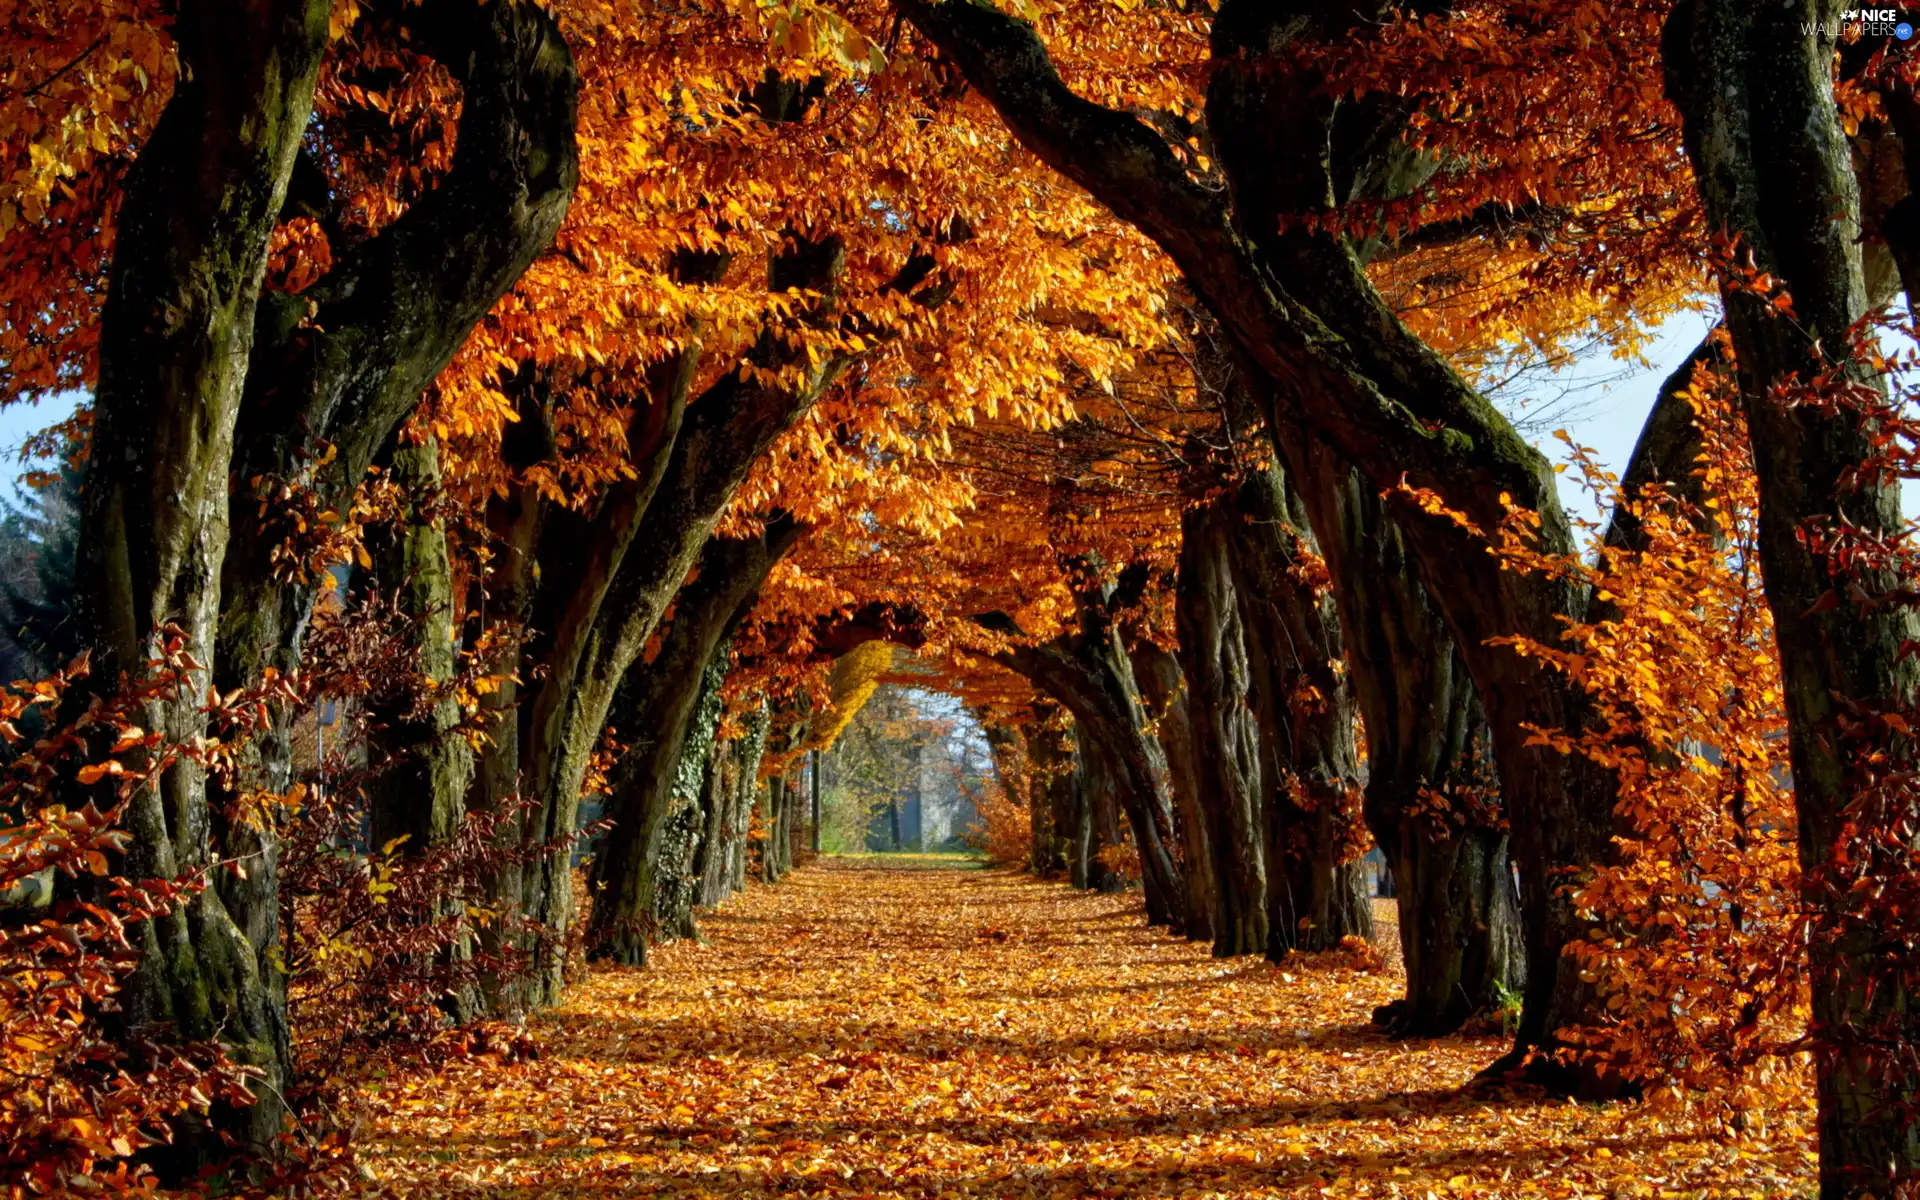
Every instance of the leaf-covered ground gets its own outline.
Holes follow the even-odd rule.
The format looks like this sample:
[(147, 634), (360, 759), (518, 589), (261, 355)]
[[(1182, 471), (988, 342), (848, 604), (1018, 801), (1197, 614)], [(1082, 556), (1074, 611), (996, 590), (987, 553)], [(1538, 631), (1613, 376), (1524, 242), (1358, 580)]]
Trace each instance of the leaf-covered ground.
[(426, 1073), (365, 1081), (367, 1190), (392, 1195), (773, 1197), (799, 1194), (925, 1197), (1082, 1196), (1769, 1196), (1810, 1192), (1813, 1162), (1803, 1113), (1762, 1114), (1738, 1141), (1630, 1106), (1594, 1107), (1459, 1091), (1501, 1048), (1494, 1037), (1394, 1044), (1365, 1024), (1369, 1010), (1397, 993), (1390, 972), (1362, 973), (1335, 961), (1212, 960), (1203, 948), (1143, 928), (1135, 897), (1092, 896), (1009, 873), (823, 860), (775, 888), (755, 888), (703, 920), (707, 943), (666, 946), (650, 969), (599, 971), (535, 1029), (543, 1053), (531, 1063), (465, 1057)]

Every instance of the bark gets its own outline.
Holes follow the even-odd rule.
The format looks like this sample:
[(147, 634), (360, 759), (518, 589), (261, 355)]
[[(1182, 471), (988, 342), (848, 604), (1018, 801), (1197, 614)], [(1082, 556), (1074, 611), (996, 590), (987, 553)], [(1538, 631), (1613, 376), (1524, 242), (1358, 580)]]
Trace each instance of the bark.
[[(463, 88), (458, 146), (448, 176), (381, 233), (352, 249), (337, 246), (335, 267), (300, 296), (268, 296), (246, 319), (254, 344), (232, 360), (246, 371), (233, 459), (220, 475), (223, 503), (231, 503), (234, 550), (213, 566), (222, 583), (213, 682), (224, 691), (257, 682), (269, 667), (288, 673), (297, 665), (320, 577), (290, 579), (275, 569), (272, 551), (287, 535), (276, 504), (260, 505), (253, 490), (283, 481), (312, 490), (319, 507), (341, 511), (368, 466), (477, 322), (551, 240), (566, 211), (577, 175), (574, 135), (577, 75), (554, 20), (535, 5), (504, 3), (481, 6), (439, 0), (393, 11), (415, 47), (443, 65)], [(283, 1009), (284, 977), (269, 965), (278, 954), (277, 843), (248, 824), (223, 829), (223, 853), (255, 864), (246, 877), (221, 883), (257, 960), (265, 1004)], [(291, 781), (290, 713), (284, 713), (247, 748), (239, 786), (281, 792)], [(311, 98), (291, 120), (289, 153), (306, 127)], [(214, 807), (226, 808), (238, 797), (221, 795)], [(238, 484), (226, 500), (228, 473)]]
[(1259, 729), (1258, 748), (1267, 886), (1268, 956), (1278, 960), (1291, 951), (1333, 949), (1347, 936), (1371, 937), (1372, 919), (1362, 855), (1360, 775), (1353, 694), (1341, 666), (1345, 650), (1332, 598), (1313, 574), (1321, 566), (1307, 530), (1303, 507), (1278, 465), (1250, 476), (1240, 487), (1230, 545), (1251, 680), (1251, 709)]
[(661, 940), (699, 937), (693, 914), (698, 880), (696, 862), (705, 826), (701, 797), (714, 749), (714, 737), (721, 712), (721, 691), (726, 679), (730, 649), (723, 643), (703, 673), (690, 729), (685, 737), (673, 784), (669, 815), (647, 851), (647, 861), (653, 862), (653, 926)]
[(1028, 148), (1160, 244), (1258, 377), (1275, 431), (1299, 427), (1394, 498), (1390, 506), (1488, 712), (1527, 910), (1530, 972), (1514, 1057), (1552, 1043), (1552, 1031), (1592, 1012), (1593, 990), (1560, 964), (1560, 949), (1587, 928), (1567, 899), (1565, 884), (1609, 857), (1614, 780), (1595, 764), (1528, 743), (1528, 727), (1582, 729), (1591, 709), (1578, 691), (1539, 662), (1488, 641), (1517, 635), (1552, 644), (1583, 611), (1586, 595), (1573, 582), (1502, 570), (1477, 536), (1446, 515), (1425, 512), (1400, 488), (1427, 489), (1483, 530), (1496, 527), (1510, 501), (1539, 513), (1545, 550), (1571, 554), (1575, 548), (1548, 462), (1434, 350), (1407, 330), (1367, 280), (1362, 256), (1372, 249), (1282, 215), (1326, 209), (1338, 201), (1403, 193), (1434, 165), (1406, 155), (1397, 136), (1400, 100), (1379, 92), (1366, 103), (1335, 105), (1308, 57), (1282, 68), (1297, 37), (1342, 37), (1356, 24), (1386, 17), (1386, 4), (1332, 5), (1308, 12), (1227, 0), (1216, 15), (1207, 114), (1214, 159), (1229, 179), (1225, 193), (1190, 175), (1163, 138), (1137, 117), (1086, 101), (1064, 86), (1031, 26), (981, 3), (902, 0), (902, 10), (963, 72)]
[(791, 769), (768, 779), (769, 819), (767, 825), (768, 835), (763, 854), (763, 881), (770, 884), (780, 883), (791, 870), (796, 815), (802, 792), (799, 774)]
[(1119, 844), (1118, 810), (1113, 798), (1114, 789), (1103, 755), (1075, 746), (1073, 778), (1076, 818), (1071, 857), (1074, 886), (1086, 890), (1112, 893), (1124, 890), (1124, 880), (1107, 863), (1102, 851)]
[(747, 836), (759, 790), (759, 772), (770, 730), (771, 714), (764, 700), (748, 715), (745, 736), (741, 739), (739, 753), (740, 761), (733, 788), (732, 851), (729, 864), (731, 873), (730, 890), (736, 892), (745, 890), (749, 863)]
[(221, 629), (222, 668), (239, 680), (295, 663), (319, 578), (290, 583), (271, 569), (271, 550), (285, 535), (272, 509), (258, 513), (252, 482), (305, 481), (323, 506), (342, 511), (373, 460), (479, 321), (552, 240), (566, 213), (579, 172), (575, 136), (578, 75), (554, 19), (534, 5), (502, 2), (478, 7), (458, 0), (430, 0), (392, 13), (414, 48), (432, 57), (461, 84), (458, 148), (446, 178), (379, 234), (343, 253), (325, 276), (298, 296), (276, 296), (261, 308), (235, 467), (236, 553), (228, 558)]
[(1154, 732), (1165, 751), (1170, 789), (1174, 800), (1182, 879), (1185, 883), (1183, 932), (1189, 940), (1214, 942), (1217, 880), (1202, 804), (1199, 752), (1191, 719), (1191, 708), (1179, 661), (1173, 653), (1153, 643), (1140, 640), (1129, 653)]
[(695, 882), (693, 904), (708, 908), (723, 901), (731, 890), (729, 864), (732, 852), (733, 833), (729, 826), (734, 803), (732, 791), (738, 770), (736, 740), (717, 739), (707, 757), (700, 793), (701, 830), (691, 872)]
[[(1787, 404), (1773, 389), (1830, 370), (1869, 399), (1883, 395), (1884, 382), (1845, 353), (1852, 326), (1867, 310), (1860, 251), (1859, 194), (1832, 89), (1834, 6), (1812, 0), (1767, 6), (1687, 0), (1670, 16), (1665, 49), (1668, 91), (1683, 114), (1687, 147), (1710, 222), (1789, 292), (1793, 313), (1785, 315), (1737, 278), (1722, 289), (1760, 490), (1759, 553), (1781, 658), (1804, 888), (1816, 919), (1809, 939), (1822, 1197), (1886, 1195), (1920, 1177), (1920, 1068), (1912, 1053), (1920, 1028), (1911, 967), (1893, 950), (1908, 933), (1872, 900), (1875, 873), (1912, 870), (1911, 800), (1874, 795), (1868, 771), (1876, 750), (1910, 762), (1909, 739), (1860, 734), (1875, 714), (1910, 712), (1920, 687), (1920, 669), (1903, 650), (1920, 638), (1920, 623), (1908, 602), (1879, 600), (1907, 583), (1870, 559), (1841, 568), (1820, 549), (1819, 535), (1844, 525), (1864, 539), (1896, 540), (1902, 528), (1898, 480), (1876, 471), (1854, 474), (1876, 458), (1874, 416), (1862, 407)], [(1863, 868), (1868, 887), (1848, 888), (1849, 871)]]
[[(365, 786), (371, 844), (379, 850), (399, 840), (401, 853), (413, 858), (455, 837), (464, 816), (465, 797), (474, 770), (471, 749), (458, 729), (462, 717), (457, 699), (447, 690), (457, 671), (454, 589), (444, 522), (438, 512), (441, 482), (437, 442), (398, 446), (392, 454), (391, 476), (410, 496), (408, 508), (392, 528), (376, 539), (375, 584), (391, 591), (397, 611), (411, 619), (412, 676), (401, 693), (380, 697), (370, 704), (374, 728), (369, 749), (376, 767)], [(457, 1020), (477, 1013), (481, 997), (464, 990), (447, 1004)], [(448, 947), (445, 954), (464, 956), (470, 947)], [(447, 915), (444, 902), (432, 915)]]
[[(227, 486), (268, 247), (307, 121), (328, 30), (328, 5), (308, 0), (201, 5), (181, 14), (173, 29), (181, 64), (180, 80), (127, 178), (102, 316), (91, 456), (83, 502), (78, 617), (102, 688), (143, 673), (174, 627), (200, 662), (214, 662), (223, 564), (228, 558)], [(209, 886), (168, 915), (130, 930), (139, 961), (123, 998), (127, 1032), (221, 1040), (233, 1058), (263, 1070), (257, 1105), (181, 1129), (174, 1154), (183, 1170), (231, 1155), (217, 1134), (230, 1133), (244, 1150), (267, 1151), (280, 1135), (289, 1062), (283, 985), (263, 959), (276, 935), (273, 862), (248, 853), (249, 883), (228, 890)], [(126, 875), (173, 878), (209, 867), (229, 850), (255, 847), (219, 845), (203, 772), (184, 761), (129, 803)], [(178, 743), (204, 734), (207, 672), (195, 671), (177, 696), (149, 703), (143, 724)]]
[(453, 836), (461, 822), (473, 761), (468, 744), (455, 730), (461, 719), (458, 702), (443, 691), (456, 672), (453, 584), (444, 524), (438, 513), (440, 478), (437, 443), (430, 439), (419, 444), (399, 447), (393, 455), (392, 476), (411, 496), (409, 508), (386, 539), (376, 560), (377, 584), (391, 590), (398, 610), (411, 618), (411, 636), (417, 685), (394, 699), (400, 703), (373, 714), (378, 729), (372, 749), (386, 759), (366, 786), (372, 843), (377, 847), (403, 837), (405, 853), (416, 854)]
[(1198, 793), (1205, 821), (1214, 877), (1213, 953), (1220, 958), (1265, 952), (1268, 940), (1267, 890), (1258, 731), (1247, 701), (1251, 678), (1231, 560), (1231, 539), (1238, 515), (1228, 501), (1216, 501), (1184, 515), (1176, 606), (1180, 662), (1186, 682)]
[(767, 574), (799, 537), (799, 527), (784, 515), (769, 524), (759, 539), (710, 538), (700, 557), (697, 576), (678, 592), (673, 621), (663, 630), (659, 655), (650, 663), (631, 668), (623, 688), (622, 718), (636, 740), (617, 768), (609, 807), (613, 820), (598, 872), (599, 886), (588, 931), (588, 957), (644, 966), (647, 945), (658, 937), (656, 901), (664, 874), (684, 872), (682, 836), (671, 846), (663, 845), (663, 831), (674, 817), (697, 799), (693, 792), (704, 769), (701, 747), (710, 746), (718, 699), (717, 688), (706, 690), (706, 728), (695, 728), (704, 689), (719, 647), (752, 605)]
[(1036, 804), (1045, 809), (1046, 842), (1038, 848), (1034, 871), (1042, 876), (1067, 872), (1072, 835), (1077, 826), (1076, 795), (1073, 783), (1073, 752), (1065, 731), (1059, 727), (1058, 710), (1047, 704), (1036, 705), (1037, 721), (1027, 740), (1031, 765), (1031, 784)]
[(822, 793), (821, 786), (821, 752), (817, 747), (809, 751), (809, 850), (816, 855), (821, 851), (820, 837)]
[[(502, 460), (519, 478), (503, 495), (489, 498), (485, 519), (496, 554), (494, 570), (474, 583), (468, 608), (481, 632), (494, 636), (496, 649), (486, 669), (501, 683), (479, 702), (488, 738), (476, 757), (467, 810), (492, 813), (520, 804), (520, 746), (521, 682), (525, 633), (534, 610), (541, 578), (536, 552), (547, 506), (536, 485), (525, 480), (524, 471), (555, 454), (544, 377), (525, 372), (512, 384), (518, 417), (502, 434)], [(522, 886), (519, 821), (505, 821), (502, 851), (482, 881), (488, 897), (518, 897)], [(491, 975), (482, 980), (482, 1010), (496, 1015), (513, 1011), (520, 998), (515, 981)], [(486, 953), (497, 956), (517, 947), (518, 938), (505, 922), (494, 921), (480, 928), (478, 942)]]

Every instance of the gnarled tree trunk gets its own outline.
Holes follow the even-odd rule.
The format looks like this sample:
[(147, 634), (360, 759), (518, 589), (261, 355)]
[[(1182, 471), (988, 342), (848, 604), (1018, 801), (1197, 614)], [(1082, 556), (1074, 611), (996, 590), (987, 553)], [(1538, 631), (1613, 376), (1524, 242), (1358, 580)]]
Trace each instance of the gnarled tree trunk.
[[(176, 627), (187, 651), (215, 669), (192, 672), (177, 695), (149, 703), (142, 724), (176, 743), (204, 734), (206, 689), (221, 678), (216, 653), (222, 569), (229, 555), (228, 482), (269, 245), (308, 118), (328, 31), (328, 4), (314, 0), (209, 4), (183, 10), (173, 28), (182, 67), (174, 92), (127, 177), (102, 316), (91, 453), (81, 515), (79, 619), (100, 690), (145, 673)], [(149, 1035), (221, 1040), (235, 1060), (261, 1068), (260, 1102), (244, 1112), (217, 1112), (213, 1124), (235, 1135), (245, 1150), (267, 1151), (281, 1132), (289, 1059), (283, 986), (266, 956), (277, 936), (273, 861), (248, 857), (255, 876), (230, 890), (210, 885), (172, 912), (131, 930), (139, 962), (122, 998), (130, 1042)], [(232, 851), (257, 849), (238, 833), (222, 846), (202, 770), (184, 759), (130, 799), (126, 821), (131, 837), (124, 874), (175, 879), (209, 867)], [(186, 1165), (227, 1157), (218, 1129), (184, 1128), (175, 1147)]]
[(1277, 960), (1292, 950), (1328, 950), (1349, 936), (1372, 936), (1370, 894), (1361, 857), (1365, 849), (1353, 696), (1341, 665), (1345, 653), (1338, 623), (1307, 528), (1304, 511), (1277, 464), (1244, 480), (1235, 503), (1240, 520), (1232, 530), (1233, 569), (1249, 663), (1251, 709), (1258, 724), (1268, 917), (1268, 956)]
[(1214, 955), (1224, 957), (1266, 952), (1268, 941), (1267, 890), (1259, 735), (1248, 700), (1251, 677), (1232, 565), (1232, 538), (1240, 516), (1228, 499), (1190, 510), (1183, 518), (1176, 615), (1194, 746), (1196, 789), (1207, 825), (1214, 880)]
[(1508, 836), (1486, 723), (1468, 672), (1378, 496), (1348, 468), (1320, 449), (1301, 447), (1301, 489), (1308, 508), (1328, 515), (1320, 540), (1341, 618), (1349, 674), (1366, 728), (1368, 776), (1365, 803), (1366, 820), (1392, 871), (1407, 984), (1407, 996), (1375, 1014), (1396, 1035), (1434, 1036), (1450, 1032), (1507, 991), (1517, 995), (1525, 980), (1525, 951), (1519, 902), (1508, 857)]
[(733, 814), (731, 825), (732, 849), (729, 860), (730, 877), (728, 891), (737, 892), (745, 890), (749, 865), (749, 830), (760, 790), (759, 772), (771, 729), (771, 712), (763, 699), (748, 715), (745, 734), (739, 743), (739, 763), (733, 787)]
[[(436, 511), (441, 499), (438, 445), (431, 439), (394, 448), (390, 477), (408, 493), (408, 507), (391, 529), (376, 535), (374, 583), (393, 597), (396, 610), (408, 618), (413, 662), (403, 691), (371, 700), (373, 773), (364, 786), (371, 843), (377, 851), (399, 840), (402, 854), (414, 859), (454, 837), (460, 828), (474, 761), (470, 746), (457, 729), (462, 719), (458, 702), (448, 689), (457, 672), (457, 631), (454, 624), (455, 596), (444, 521)], [(478, 1011), (481, 998), (468, 989), (448, 1000), (451, 1012), (462, 1020)], [(465, 956), (471, 947), (447, 947), (445, 954)], [(441, 902), (432, 915), (446, 916), (451, 902)]]
[(1097, 892), (1117, 892), (1123, 890), (1126, 882), (1109, 864), (1103, 851), (1118, 845), (1121, 835), (1113, 785), (1103, 756), (1094, 751), (1076, 746), (1072, 779), (1075, 796), (1075, 827), (1070, 853), (1072, 880), (1075, 887)]
[(1181, 855), (1180, 870), (1185, 886), (1183, 931), (1190, 940), (1213, 941), (1217, 882), (1202, 804), (1199, 751), (1191, 721), (1190, 706), (1180, 665), (1174, 654), (1153, 643), (1142, 641), (1132, 647), (1130, 655), (1155, 734), (1165, 751)]
[[(1125, 814), (1140, 855), (1149, 924), (1180, 927), (1184, 918), (1185, 889), (1172, 851), (1174, 831), (1164, 751), (1151, 731), (1115, 617), (1123, 598), (1111, 583), (1095, 583), (1081, 593), (1080, 627), (1040, 647), (1015, 643), (994, 656), (1000, 663), (1021, 674), (1075, 715), (1077, 748), (1084, 767), (1089, 759), (1098, 759), (1098, 774), (1107, 782), (1098, 794), (1115, 801)], [(1019, 633), (1002, 613), (977, 618), (989, 628)]]

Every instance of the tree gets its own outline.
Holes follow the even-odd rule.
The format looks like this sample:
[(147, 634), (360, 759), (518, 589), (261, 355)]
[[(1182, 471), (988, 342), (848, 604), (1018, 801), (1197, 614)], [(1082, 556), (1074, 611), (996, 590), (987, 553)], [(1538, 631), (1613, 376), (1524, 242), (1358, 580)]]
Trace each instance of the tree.
[(1686, 122), (1687, 148), (1712, 227), (1730, 249), (1719, 278), (1759, 489), (1758, 550), (1780, 650), (1802, 861), (1813, 919), (1810, 940), (1823, 1197), (1873, 1194), (1920, 1173), (1912, 1114), (1920, 1088), (1910, 1049), (1916, 1038), (1911, 959), (1886, 960), (1886, 945), (1912, 917), (1872, 903), (1876, 882), (1910, 870), (1911, 797), (1885, 793), (1871, 762), (1910, 758), (1904, 724), (1920, 682), (1908, 649), (1920, 635), (1901, 559), (1884, 553), (1905, 534), (1896, 477), (1878, 468), (1887, 425), (1901, 420), (1881, 378), (1855, 340), (1868, 303), (1860, 242), (1860, 192), (1831, 79), (1837, 50), (1834, 6), (1809, 2), (1760, 10), (1709, 1), (1678, 4), (1667, 27), (1666, 83)]
[(46, 675), (72, 659), (79, 649), (71, 621), (77, 561), (80, 469), (70, 461), (63, 461), (60, 470), (43, 483), (30, 482), (18, 502), (5, 502), (6, 514), (0, 518), (0, 622), (0, 670), (10, 680)]
[[(331, 55), (327, 5), (197, 9), (169, 29), (181, 68), (164, 102), (124, 103), (114, 74), (167, 56), (151, 27), (118, 28), (135, 61), (98, 65), (81, 53), (61, 97), (95, 132), (66, 147), (53, 173), (92, 174), (64, 205), (11, 197), (9, 214), (40, 223), (12, 231), (14, 252), (54, 227), (86, 231), (95, 254), (112, 244), (103, 304), (60, 307), (68, 322), (10, 385), (30, 390), (75, 377), (96, 379), (81, 544), (79, 624), (105, 685), (142, 673), (172, 628), (185, 637), (209, 684), (227, 690), (263, 686), (265, 667), (292, 668), (317, 580), (271, 552), (287, 531), (245, 492), (229, 497), (230, 475), (284, 481), (311, 468), (316, 513), (334, 512), (471, 327), (553, 235), (574, 181), (572, 61), (550, 17), (526, 4), (478, 9), (425, 5), (390, 14), (371, 8), (348, 51)], [(134, 799), (129, 868), (137, 875), (178, 878), (231, 859), (243, 864), (139, 932), (144, 961), (128, 991), (128, 1026), (172, 1025), (181, 1037), (227, 1037), (237, 1058), (265, 1071), (264, 1100), (232, 1123), (252, 1148), (278, 1138), (287, 1065), (282, 977), (269, 966), (278, 932), (273, 839), (246, 821), (225, 821), (231, 801), (287, 785), (284, 723), (229, 782), (181, 759), (161, 787)], [(350, 73), (396, 37), (448, 72), (462, 102), (460, 150), (393, 220), (307, 274), (299, 297), (268, 288), (269, 265), (312, 196), (301, 155), (358, 149), (311, 125), (324, 74)], [(199, 690), (150, 705), (147, 727), (190, 741), (208, 730)], [(103, 152), (139, 145), (125, 176)], [(7, 338), (33, 338), (39, 316), (11, 322)], [(20, 279), (24, 303), (48, 278)], [(49, 128), (24, 114), (15, 131)]]
[(770, 520), (760, 539), (711, 538), (702, 553), (697, 577), (677, 594), (673, 622), (663, 631), (659, 655), (624, 678), (615, 729), (624, 726), (638, 742), (623, 756), (612, 782), (610, 806), (614, 821), (594, 874), (598, 889), (588, 934), (589, 954), (630, 965), (645, 965), (647, 944), (659, 936), (656, 907), (663, 877), (690, 870), (690, 863), (662, 860), (671, 848), (661, 843), (665, 824), (679, 812), (697, 811), (699, 785), (714, 733), (720, 682), (726, 674), (725, 645), (733, 629), (746, 617), (767, 574), (804, 531), (785, 513)]

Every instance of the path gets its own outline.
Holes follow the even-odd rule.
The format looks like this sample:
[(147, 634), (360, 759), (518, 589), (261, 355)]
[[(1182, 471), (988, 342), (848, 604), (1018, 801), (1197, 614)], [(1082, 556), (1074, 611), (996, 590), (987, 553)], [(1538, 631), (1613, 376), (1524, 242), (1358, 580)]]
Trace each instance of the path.
[(1452, 1091), (1499, 1051), (1497, 1038), (1391, 1044), (1362, 1023), (1372, 1007), (1396, 994), (1395, 979), (1326, 961), (1277, 968), (1260, 961), (1212, 959), (1200, 948), (1142, 928), (1135, 897), (1090, 896), (1000, 871), (861, 869), (854, 860), (830, 860), (737, 898), (702, 922), (709, 944), (667, 946), (650, 970), (598, 972), (561, 1011), (537, 1023), (541, 1059), (503, 1067), (489, 1059), (457, 1061), (430, 1075), (373, 1081), (364, 1159), (386, 1195), (773, 1197), (777, 1195), (956, 1196), (1754, 1196), (1806, 1190), (1811, 1174), (1798, 1128), (1734, 1144), (1636, 1108), (1471, 1100)]

